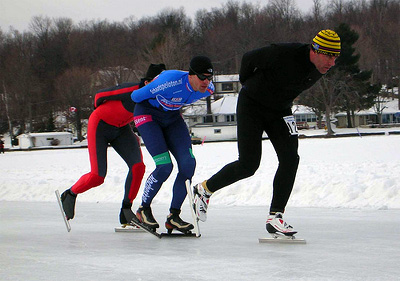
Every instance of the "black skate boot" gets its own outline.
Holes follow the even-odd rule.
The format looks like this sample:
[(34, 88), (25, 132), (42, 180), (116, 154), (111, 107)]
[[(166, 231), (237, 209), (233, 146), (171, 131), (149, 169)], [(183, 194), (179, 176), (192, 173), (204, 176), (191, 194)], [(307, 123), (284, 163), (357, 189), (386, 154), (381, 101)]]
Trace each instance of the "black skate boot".
[(139, 221), (144, 224), (150, 228), (154, 230), (157, 228), (159, 228), (159, 225), (152, 214), (151, 207), (146, 207), (140, 206), (136, 213), (136, 216)]
[(120, 222), (123, 227), (127, 226), (135, 215), (134, 214), (131, 209), (132, 205), (132, 203), (129, 203), (123, 202), (122, 205), (120, 212), (119, 218)]
[(70, 190), (72, 189), (68, 189), (62, 193), (61, 198), (62, 204), (67, 220), (73, 219), (74, 217), (75, 205), (77, 194), (75, 194)]
[(167, 216), (167, 220), (166, 221), (165, 226), (168, 232), (168, 234), (171, 234), (173, 229), (175, 229), (183, 233), (187, 234), (192, 233), (189, 231), (195, 227), (190, 223), (186, 222), (181, 219), (179, 215), (181, 211), (181, 210), (171, 208), (170, 210), (170, 214)]

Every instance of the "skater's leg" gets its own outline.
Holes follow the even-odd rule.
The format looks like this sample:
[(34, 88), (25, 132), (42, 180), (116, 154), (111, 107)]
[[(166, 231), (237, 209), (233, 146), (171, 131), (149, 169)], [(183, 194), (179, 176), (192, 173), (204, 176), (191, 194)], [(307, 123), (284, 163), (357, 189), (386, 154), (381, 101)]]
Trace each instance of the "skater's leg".
[(239, 95), (237, 110), (237, 126), (238, 148), (239, 156), (238, 160), (228, 164), (217, 173), (207, 180), (206, 186), (210, 192), (214, 192), (224, 187), (242, 179), (252, 176), (256, 171), (258, 169), (261, 157), (261, 146), (263, 130), (261, 120), (254, 111), (250, 110), (252, 106), (251, 102), (246, 99), (244, 95)]
[[(146, 146), (146, 148), (153, 158), (156, 166), (155, 170), (150, 175), (147, 179), (146, 182), (142, 199), (142, 206), (149, 207), (153, 199), (163, 184), (167, 179), (172, 171), (173, 165), (168, 150), (161, 125), (157, 121), (153, 120), (151, 115), (146, 115), (147, 119), (152, 121), (137, 125), (138, 130)], [(135, 114), (138, 107), (138, 104), (135, 110)], [(142, 114), (139, 118), (143, 118)]]
[(279, 161), (279, 165), (274, 178), (273, 187), (273, 196), (270, 208), (270, 213), (279, 212), (284, 212), (287, 203), (293, 188), (294, 183), (299, 162), (298, 147), (298, 137), (296, 134), (292, 135), (290, 134), (287, 126), (284, 120), (280, 118), (279, 122), (274, 122), (268, 132), (268, 134), (276, 152)]
[(120, 135), (114, 140), (111, 143), (112, 146), (125, 162), (128, 166), (129, 170), (125, 183), (124, 204), (132, 203), (136, 196), (140, 187), (141, 183), (145, 170), (145, 164), (144, 166), (139, 140), (137, 136), (133, 132), (129, 125), (120, 128)]
[(109, 126), (99, 119), (96, 114), (92, 114), (89, 119), (87, 139), (88, 141), (88, 148), (90, 160), (91, 171), (83, 176), (71, 187), (71, 191), (75, 194), (83, 193), (91, 188), (95, 187), (102, 184), (106, 175), (107, 169), (107, 150), (108, 144), (107, 137)]
[(239, 95), (237, 110), (237, 126), (238, 148), (239, 156), (238, 160), (228, 164), (215, 174), (209, 179), (194, 186), (194, 202), (196, 215), (199, 220), (206, 221), (208, 215), (206, 215), (210, 197), (212, 193), (226, 186), (253, 175), (258, 168), (260, 163), (262, 150), (262, 139), (263, 129), (262, 124), (263, 114), (254, 110), (254, 103), (247, 99), (245, 95)]
[(134, 215), (131, 209), (133, 200), (135, 199), (140, 187), (143, 176), (145, 171), (145, 167), (141, 151), (139, 138), (134, 134), (129, 124), (119, 129), (119, 136), (112, 141), (111, 144), (115, 150), (123, 159), (128, 166), (129, 170), (125, 183), (125, 190), (119, 218), (121, 224), (128, 224), (130, 220)]
[(177, 162), (178, 168), (178, 173), (175, 180), (173, 187), (173, 196), (170, 208), (180, 210), (183, 203), (186, 197), (187, 193), (185, 182), (187, 180), (191, 180), (193, 176), (195, 169), (196, 163), (195, 158), (192, 151), (190, 134), (184, 121), (180, 116), (175, 122), (171, 124), (164, 130), (168, 147), (172, 154), (175, 158)]
[(88, 131), (88, 148), (91, 167), (91, 171), (83, 176), (69, 189), (63, 192), (61, 199), (64, 211), (68, 219), (72, 219), (74, 217), (75, 209), (76, 195), (84, 192), (93, 187), (100, 185), (104, 182), (104, 178), (106, 174), (107, 164), (106, 154), (107, 150), (107, 143), (103, 125), (104, 125), (94, 112), (89, 118)]

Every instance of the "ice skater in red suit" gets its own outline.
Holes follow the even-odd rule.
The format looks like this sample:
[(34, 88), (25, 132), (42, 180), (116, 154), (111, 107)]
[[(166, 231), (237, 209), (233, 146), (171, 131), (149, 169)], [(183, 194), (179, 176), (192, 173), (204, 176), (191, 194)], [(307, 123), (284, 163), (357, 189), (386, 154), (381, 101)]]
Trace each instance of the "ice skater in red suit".
[(101, 90), (95, 95), (94, 110), (89, 118), (87, 138), (91, 169), (89, 173), (85, 174), (69, 189), (65, 190), (61, 196), (62, 203), (67, 219), (73, 219), (75, 211), (75, 204), (77, 195), (86, 191), (103, 183), (107, 172), (107, 151), (108, 145), (111, 145), (114, 149), (128, 165), (129, 171), (125, 183), (125, 191), (120, 214), (120, 224), (128, 224), (130, 219), (126, 217), (134, 213), (131, 211), (132, 203), (138, 192), (145, 170), (139, 139), (133, 131), (130, 124), (133, 120), (133, 112), (135, 105), (130, 96), (132, 92), (150, 83), (152, 79), (165, 69), (165, 64), (151, 64), (147, 72), (146, 77), (142, 79), (140, 83), (124, 83), (117, 86)]

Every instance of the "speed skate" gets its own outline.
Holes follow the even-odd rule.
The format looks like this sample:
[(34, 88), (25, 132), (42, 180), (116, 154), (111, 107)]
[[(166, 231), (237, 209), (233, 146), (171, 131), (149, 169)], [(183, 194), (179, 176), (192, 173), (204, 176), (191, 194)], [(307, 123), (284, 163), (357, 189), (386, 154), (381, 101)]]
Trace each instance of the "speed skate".
[(69, 232), (71, 231), (71, 227), (69, 222), (64, 211), (62, 204), (60, 195), (59, 190), (55, 190), (55, 193), (58, 203), (61, 213), (62, 216), (67, 230)]
[(197, 217), (195, 212), (194, 199), (193, 189), (192, 189), (190, 180), (186, 180), (185, 183), (187, 191), (188, 198), (190, 206), (190, 208), (193, 220), (194, 230), (196, 237), (200, 237), (201, 235), (199, 225), (199, 220)]
[(304, 239), (299, 239), (297, 238), (293, 235), (286, 235), (274, 233), (270, 233), (271, 237), (261, 238), (259, 238), (259, 243), (279, 243), (298, 244), (306, 244), (306, 240)]

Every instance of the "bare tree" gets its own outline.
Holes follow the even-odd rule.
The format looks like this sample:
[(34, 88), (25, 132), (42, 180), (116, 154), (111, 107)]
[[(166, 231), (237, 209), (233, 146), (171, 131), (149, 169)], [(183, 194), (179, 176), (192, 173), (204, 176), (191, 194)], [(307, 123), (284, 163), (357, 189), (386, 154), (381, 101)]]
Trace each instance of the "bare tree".
[(73, 68), (68, 70), (56, 80), (56, 87), (58, 95), (64, 106), (64, 111), (68, 111), (72, 107), (76, 109), (74, 113), (75, 117), (75, 124), (77, 135), (78, 140), (82, 140), (82, 125), (81, 123), (82, 115), (86, 110), (86, 112), (90, 111), (93, 106), (93, 98), (92, 94), (94, 85), (92, 79), (93, 72), (91, 70), (84, 68)]
[(343, 99), (344, 93), (347, 89), (347, 85), (340, 79), (340, 75), (339, 71), (331, 72), (331, 75), (323, 76), (317, 83), (317, 87), (319, 88), (319, 92), (320, 96), (325, 108), (325, 114), (327, 130), (327, 136), (333, 136), (334, 132), (331, 125), (331, 117), (338, 105), (342, 103)]
[[(26, 130), (30, 132), (32, 128), (31, 122), (32, 112), (32, 104), (38, 96), (40, 89), (40, 85), (32, 70), (32, 63), (30, 59), (33, 55), (34, 51), (33, 36), (29, 33), (25, 33), (21, 34), (17, 31), (13, 30), (5, 40), (2, 48), (0, 69), (2, 80), (2, 88), (4, 96), (4, 101), (7, 100), (8, 106), (8, 116), (12, 119), (12, 123), (19, 126), (22, 132)], [(26, 123), (29, 126), (26, 128)]]
[[(386, 84), (393, 93), (393, 88), (398, 86), (400, 73), (400, 0), (331, 0), (322, 5), (322, 0), (313, 0), (313, 8), (308, 15), (302, 17), (293, 0), (272, 0), (255, 4), (229, 1), (220, 8), (206, 9), (198, 11), (193, 22), (187, 17), (182, 9), (167, 9), (153, 17), (148, 17), (137, 20), (132, 17), (124, 20), (120, 23), (101, 20), (81, 22), (75, 25), (69, 18), (51, 19), (47, 17), (34, 17), (31, 22), (30, 31), (21, 35), (11, 29), (7, 33), (0, 31), (0, 66), (1, 92), (6, 91), (11, 121), (17, 126), (30, 130), (31, 127), (24, 124), (34, 124), (48, 117), (53, 110), (64, 105), (56, 93), (55, 81), (68, 70), (85, 68), (94, 73), (102, 72), (104, 81), (97, 86), (106, 87), (119, 83), (137, 81), (142, 77), (149, 63), (165, 63), (169, 69), (187, 69), (188, 62), (192, 56), (201, 54), (209, 56), (213, 62), (217, 73), (229, 74), (238, 72), (242, 55), (249, 50), (264, 46), (273, 42), (309, 42), (318, 30), (335, 27), (344, 22), (361, 35), (354, 47), (361, 56), (359, 69), (373, 69), (373, 74), (370, 82)], [(4, 101), (1, 109), (5, 112)]]
[(270, 0), (269, 4), (270, 8), (271, 9), (282, 19), (288, 23), (291, 23), (294, 18), (299, 16), (299, 12), (297, 8), (294, 0)]
[(388, 100), (389, 92), (388, 94), (388, 90), (385, 86), (385, 88), (381, 89), (375, 100), (374, 107), (374, 111), (376, 112), (379, 126), (380, 125), (382, 125), (382, 120), (383, 110), (387, 108), (386, 103), (387, 105)]
[(313, 0), (313, 5), (312, 10), (313, 20), (314, 20), (316, 24), (321, 25), (324, 21), (323, 15), (322, 12), (322, 5), (321, 0)]
[(187, 70), (188, 62), (190, 58), (191, 28), (191, 22), (187, 17), (182, 9), (175, 10), (171, 9), (165, 9), (154, 18), (155, 25), (152, 26), (153, 38), (145, 48), (141, 54), (146, 64), (151, 63), (165, 63), (168, 68)]

